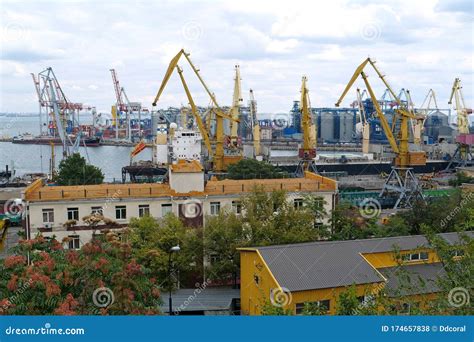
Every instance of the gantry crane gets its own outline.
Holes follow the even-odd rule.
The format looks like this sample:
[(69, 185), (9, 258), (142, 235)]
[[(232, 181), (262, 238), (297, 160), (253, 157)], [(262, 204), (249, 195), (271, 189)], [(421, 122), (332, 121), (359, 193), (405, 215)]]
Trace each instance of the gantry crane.
[(257, 116), (257, 103), (254, 97), (254, 94), (252, 89), (250, 89), (249, 94), (250, 101), (249, 102), (251, 120), (253, 139), (254, 155), (255, 159), (260, 160), (262, 160), (260, 141), (260, 128)]
[(456, 78), (454, 81), (450, 97), (448, 104), (452, 104), (453, 97), (455, 101), (455, 107), (457, 115), (457, 125), (459, 134), (457, 138), (457, 148), (447, 168), (448, 171), (454, 166), (460, 167), (473, 165), (474, 163), (471, 147), (474, 142), (474, 135), (469, 132), (468, 114), (472, 113), (472, 109), (468, 109), (465, 104), (460, 78)]
[(315, 125), (312, 118), (311, 106), (307, 84), (307, 76), (302, 77), (301, 93), (300, 106), (299, 110), (301, 111), (301, 128), (303, 135), (302, 147), (299, 150), (298, 157), (299, 155), (299, 163), (296, 171), (296, 175), (299, 176), (303, 175), (305, 171), (309, 171), (316, 172), (316, 166), (314, 160), (316, 156), (316, 142), (317, 138)]
[[(223, 112), (216, 99), (215, 95), (211, 92), (199, 73), (199, 71), (189, 57), (190, 54), (181, 49), (176, 56), (172, 58), (157, 94), (153, 102), (153, 106), (156, 106), (175, 68), (176, 68), (191, 108), (191, 112), (203, 137), (204, 142), (209, 154), (209, 156), (212, 160), (212, 167), (214, 172), (221, 172), (225, 171), (228, 165), (239, 161), (243, 157), (239, 154), (233, 155), (225, 155), (224, 146), (225, 135), (224, 134), (224, 119), (240, 122), (239, 120)], [(209, 131), (205, 126), (198, 111), (184, 77), (182, 68), (178, 64), (179, 60), (183, 55), (209, 96), (213, 105), (209, 114), (214, 114), (216, 123), (215, 146), (215, 150), (212, 149), (211, 138)]]
[(126, 136), (128, 140), (132, 140), (132, 135), (131, 126), (130, 122), (132, 113), (138, 113), (138, 136), (141, 140), (142, 135), (142, 131), (141, 112), (146, 112), (149, 110), (147, 108), (143, 108), (141, 102), (131, 102), (129, 99), (124, 87), (120, 85), (115, 69), (110, 69), (116, 97), (116, 102), (115, 106), (112, 106), (112, 123), (115, 127), (116, 131), (116, 139), (118, 139), (119, 130), (119, 126), (122, 113), (125, 113), (126, 118)]
[(238, 122), (240, 115), (240, 109), (242, 105), (243, 101), (241, 90), (241, 86), (240, 67), (239, 65), (235, 65), (235, 71), (234, 86), (232, 106), (231, 111), (231, 115), (233, 119), (230, 123), (231, 129), (231, 134), (230, 138), (231, 140), (231, 144), (235, 146), (237, 145), (239, 140), (238, 134), (238, 130), (239, 122)]
[[(372, 59), (368, 58), (358, 66), (339, 99), (336, 103), (336, 107), (338, 107), (347, 93), (359, 76), (363, 79), (367, 90), (375, 108), (377, 117), (379, 118), (383, 129), (395, 156), (393, 163), (392, 170), (384, 185), (379, 197), (396, 197), (394, 208), (403, 207), (411, 207), (416, 200), (424, 200), (419, 183), (412, 170), (412, 166), (421, 165), (426, 165), (426, 157), (424, 152), (420, 151), (409, 151), (409, 124), (411, 119), (416, 119), (415, 115), (406, 108), (385, 79), (385, 77), (378, 69)], [(397, 104), (395, 111), (391, 128), (370, 85), (364, 69), (368, 64), (373, 68), (386, 87)]]

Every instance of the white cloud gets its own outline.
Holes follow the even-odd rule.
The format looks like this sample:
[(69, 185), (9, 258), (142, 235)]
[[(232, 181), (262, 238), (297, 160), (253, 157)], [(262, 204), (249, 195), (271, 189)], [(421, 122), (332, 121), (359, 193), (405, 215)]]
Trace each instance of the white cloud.
[[(429, 88), (436, 89), (440, 104), (446, 105), (453, 79), (461, 76), (467, 104), (472, 106), (473, 69), (472, 12), (462, 1), (433, 0), (419, 1), (404, 0), (378, 1), (334, 0), (323, 2), (297, 0), (257, 1), (173, 1), (121, 3), (117, 2), (66, 2), (50, 1), (47, 9), (42, 2), (28, 4), (11, 2), (2, 3), (0, 39), (1, 59), (0, 75), (1, 87), (0, 110), (36, 111), (37, 102), (30, 96), (33, 89), (30, 72), (38, 72), (52, 66), (71, 101), (93, 104), (100, 108), (109, 108), (115, 99), (109, 68), (116, 68), (121, 83), (132, 101), (143, 101), (145, 106), (150, 106), (171, 58), (182, 48), (192, 53), (191, 58), (201, 70), (201, 74), (222, 105), (231, 103), (234, 64), (241, 64), (243, 92), (246, 102), (249, 87), (253, 89), (261, 112), (273, 112), (291, 108), (293, 100), (298, 99), (302, 74), (308, 76), (312, 105), (317, 106), (333, 106), (357, 65), (368, 56), (375, 57), (394, 89), (409, 88), (416, 103), (420, 104)], [(175, 74), (160, 101), (160, 106), (177, 106), (188, 101)], [(184, 67), (189, 85), (198, 104), (207, 106), (209, 99), (183, 59), (180, 64)], [(381, 94), (383, 87), (372, 71), (367, 71), (375, 90)], [(347, 103), (353, 99), (349, 93)]]

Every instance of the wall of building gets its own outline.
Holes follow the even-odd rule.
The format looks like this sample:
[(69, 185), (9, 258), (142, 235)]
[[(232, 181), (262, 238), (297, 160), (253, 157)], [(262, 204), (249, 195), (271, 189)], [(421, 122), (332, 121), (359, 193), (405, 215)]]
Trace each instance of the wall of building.
[[(231, 194), (233, 195), (211, 196), (175, 197), (171, 196), (154, 198), (150, 197), (138, 198), (122, 198), (112, 196), (108, 198), (97, 199), (79, 200), (43, 201), (30, 201), (28, 205), (28, 211), (29, 225), (32, 236), (38, 233), (40, 229), (45, 228), (51, 229), (51, 232), (43, 232), (43, 235), (48, 236), (54, 235), (60, 240), (65, 237), (76, 234), (81, 236), (81, 244), (85, 243), (91, 239), (93, 234), (93, 229), (83, 230), (86, 225), (82, 219), (86, 216), (91, 215), (93, 207), (102, 207), (104, 217), (109, 218), (120, 224), (127, 225), (132, 217), (139, 217), (139, 205), (149, 205), (150, 216), (160, 219), (164, 216), (163, 205), (171, 205), (172, 212), (178, 217), (182, 217), (184, 213), (180, 213), (180, 204), (187, 205), (190, 203), (200, 203), (202, 209), (203, 223), (204, 225), (207, 216), (212, 214), (211, 207), (212, 203), (219, 203), (221, 210), (233, 210), (232, 202), (241, 200), (242, 194)], [(63, 226), (68, 219), (68, 208), (78, 208), (79, 212), (76, 226), (82, 227), (81, 230), (74, 231), (68, 230)], [(51, 223), (43, 221), (43, 209), (53, 209), (54, 215), (54, 222)], [(326, 202), (326, 210), (329, 214), (332, 210), (332, 193), (320, 193)], [(116, 217), (116, 206), (126, 206), (126, 216), (123, 220)], [(288, 201), (303, 198), (303, 193), (288, 193)]]
[[(395, 252), (389, 251), (391, 252), (369, 253), (365, 253), (361, 255), (371, 264), (371, 266), (377, 269), (379, 268), (392, 267), (398, 266), (401, 260), (397, 260), (397, 256)], [(417, 249), (415, 250), (409, 250), (399, 251), (400, 256), (401, 255), (409, 253), (424, 252), (428, 252), (428, 260), (412, 261), (406, 261), (405, 263), (410, 265), (426, 263), (434, 263), (440, 261), (437, 255), (434, 251), (427, 249)]]
[[(302, 304), (306, 302), (315, 302), (325, 300), (330, 300), (330, 304), (328, 314), (335, 315), (337, 307), (337, 301), (340, 294), (347, 291), (348, 287), (334, 287), (336, 288), (321, 289), (305, 291), (301, 291), (293, 292), (291, 296), (291, 303), (286, 307), (292, 310), (296, 315), (296, 308), (297, 304), (301, 303)], [(376, 293), (384, 287), (384, 282), (379, 283), (367, 284), (356, 285), (356, 296), (361, 297)]]
[(278, 284), (269, 271), (263, 259), (257, 251), (244, 250), (240, 252), (241, 264), (241, 311), (243, 315), (257, 315), (261, 313), (261, 307), (265, 304), (265, 300), (269, 301), (271, 289), (278, 287)]

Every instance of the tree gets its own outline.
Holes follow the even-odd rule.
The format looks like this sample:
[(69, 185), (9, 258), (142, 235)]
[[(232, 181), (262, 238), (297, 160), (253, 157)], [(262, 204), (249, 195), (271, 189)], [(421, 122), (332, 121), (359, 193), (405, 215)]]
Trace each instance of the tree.
[[(194, 286), (197, 280), (201, 280), (203, 272), (202, 234), (200, 229), (184, 227), (182, 221), (172, 214), (168, 214), (163, 219), (159, 221), (152, 217), (148, 216), (140, 218), (132, 218), (129, 224), (129, 229), (125, 234), (125, 238), (130, 242), (133, 252), (134, 257), (141, 263), (151, 270), (156, 277), (163, 280), (161, 286), (166, 289), (174, 288), (177, 283), (178, 274), (180, 283), (184, 286)], [(171, 248), (178, 244), (181, 248), (180, 252), (172, 254), (173, 265), (172, 266), (173, 276), (170, 284), (168, 272), (169, 254)]]
[(336, 302), (336, 315), (354, 315), (360, 304), (359, 300), (356, 293), (356, 287), (354, 284), (344, 289), (346, 290), (340, 293)]
[[(456, 231), (456, 227), (462, 225), (470, 219), (471, 215), (469, 211), (473, 206), (473, 200), (474, 196), (469, 197), (467, 196), (463, 197), (462, 193), (459, 190), (449, 196), (434, 199), (428, 202), (420, 202), (414, 205), (412, 209), (398, 213), (397, 216), (402, 217), (410, 228), (410, 235), (422, 234), (422, 225), (434, 228), (439, 232), (452, 232)], [(449, 214), (449, 220), (447, 218)]]
[(235, 288), (237, 285), (237, 278), (240, 268), (240, 254), (237, 248), (248, 245), (248, 241), (246, 238), (241, 219), (234, 214), (221, 211), (220, 215), (207, 218), (204, 237), (204, 247), (205, 253), (212, 261), (207, 269), (208, 278), (220, 280), (225, 283), (231, 280)]
[(115, 234), (109, 232), (103, 237), (97, 238), (86, 244), (79, 250), (65, 250), (60, 242), (54, 239), (46, 239), (40, 235), (31, 240), (22, 240), (14, 249), (15, 254), (0, 262), (0, 314), (18, 315), (97, 315), (158, 314), (161, 301), (157, 278), (153, 277), (149, 269), (140, 264), (131, 256), (131, 245), (119, 241)]
[(382, 235), (377, 227), (376, 218), (372, 218), (368, 219), (363, 217), (360, 212), (360, 209), (348, 203), (340, 203), (334, 208), (331, 220), (333, 230), (331, 236), (331, 240), (345, 240), (362, 239)]
[(62, 160), (59, 165), (59, 170), (55, 180), (59, 185), (79, 185), (100, 184), (104, 181), (104, 176), (101, 170), (97, 167), (86, 163), (86, 160), (79, 153), (75, 153), (67, 158)]
[(278, 168), (267, 162), (260, 161), (253, 159), (241, 159), (238, 163), (232, 164), (228, 166), (228, 179), (260, 179), (283, 178), (287, 178), (289, 177), (288, 173)]
[(474, 177), (472, 177), (468, 176), (465, 172), (456, 172), (455, 178), (450, 180), (449, 181), (449, 185), (454, 186), (456, 187), (461, 185), (464, 183), (474, 183)]
[(327, 308), (323, 306), (316, 302), (305, 302), (303, 308), (302, 315), (307, 316), (316, 316), (327, 315)]

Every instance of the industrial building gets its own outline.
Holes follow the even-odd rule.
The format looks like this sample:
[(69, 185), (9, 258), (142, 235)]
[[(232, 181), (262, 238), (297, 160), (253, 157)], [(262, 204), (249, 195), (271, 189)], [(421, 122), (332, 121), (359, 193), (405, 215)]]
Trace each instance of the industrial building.
[[(316, 303), (325, 308), (328, 314), (335, 314), (339, 295), (351, 285), (356, 286), (356, 293), (361, 302), (385, 288), (388, 296), (395, 296), (399, 295), (397, 270), (401, 267), (409, 276), (412, 285), (411, 291), (402, 293), (401, 304), (397, 309), (400, 314), (409, 314), (411, 305), (424, 305), (440, 291), (436, 281), (438, 276), (444, 275), (443, 266), (438, 256), (423, 235), (343, 241), (322, 241), (297, 244), (248, 248), (240, 248), (241, 258), (241, 306), (242, 314), (251, 315), (258, 315), (262, 313), (262, 307), (267, 303), (275, 304), (278, 295), (280, 299), (276, 304), (297, 314), (301, 314), (304, 303)], [(456, 245), (460, 240), (458, 233), (444, 233), (438, 235), (452, 245)]]

